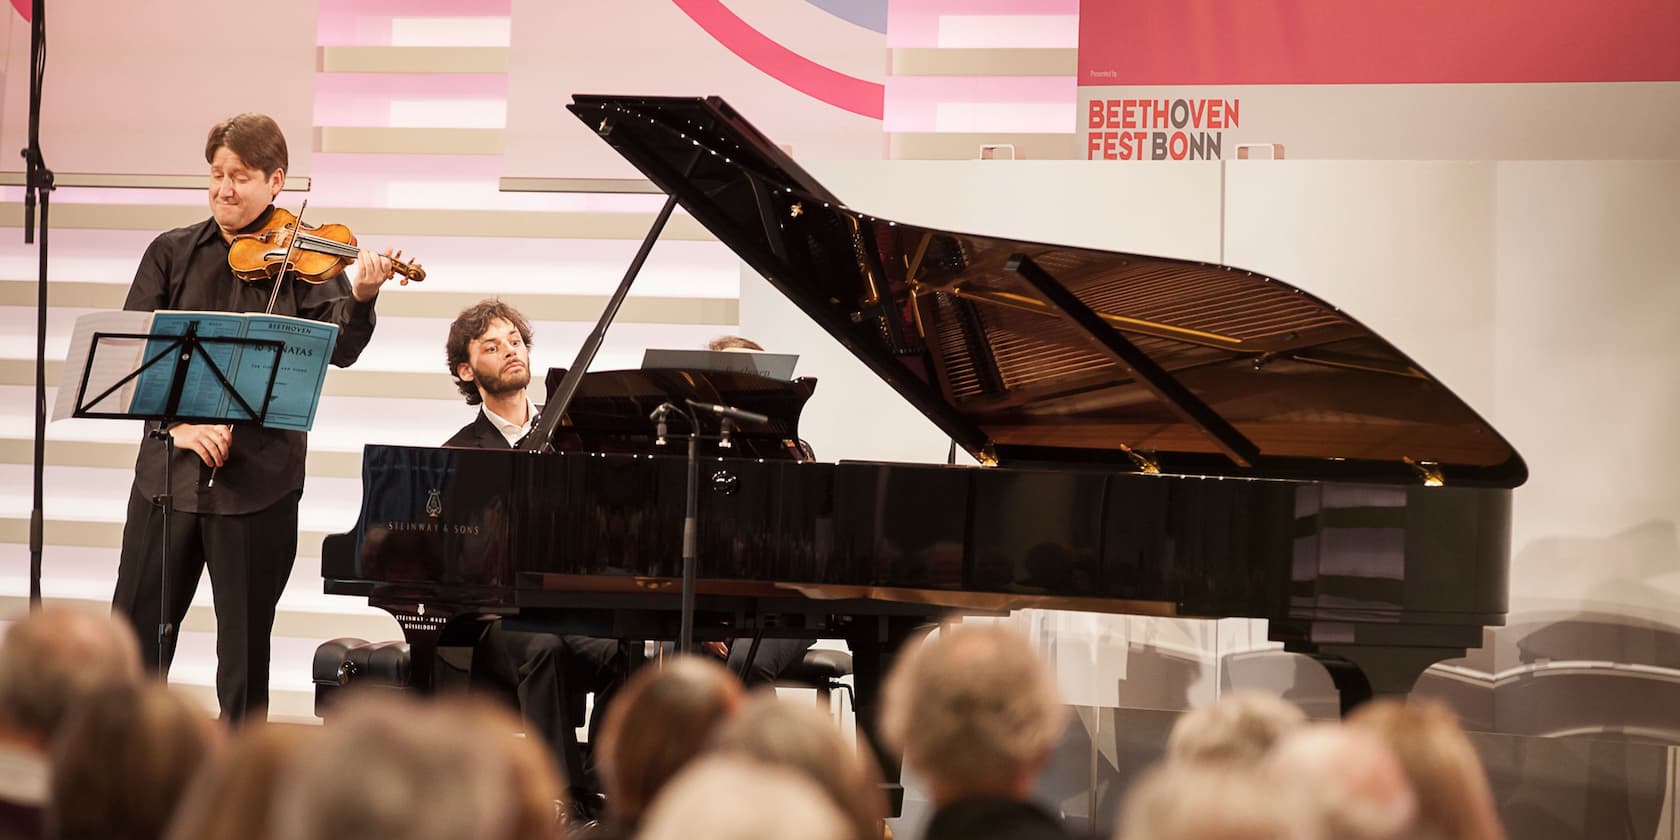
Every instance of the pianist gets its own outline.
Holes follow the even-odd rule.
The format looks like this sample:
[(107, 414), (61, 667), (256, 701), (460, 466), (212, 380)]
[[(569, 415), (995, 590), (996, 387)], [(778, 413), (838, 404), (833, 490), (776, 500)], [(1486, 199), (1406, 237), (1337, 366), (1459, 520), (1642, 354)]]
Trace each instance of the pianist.
[[(625, 680), (628, 661), (618, 641), (593, 637), (509, 631), (493, 621), (474, 650), (475, 671), (514, 691), (527, 726), (545, 739), (564, 766), (573, 789), (573, 801), (583, 804), (584, 815), (590, 817), (596, 791), (592, 763), (584, 760), (574, 732), (585, 694), (593, 692), (598, 710)], [(530, 381), (529, 348), (532, 332), (527, 319), (512, 306), (492, 298), (463, 310), (451, 325), (446, 344), (446, 358), (452, 376), (468, 404), (481, 406), (475, 418), (446, 442), (446, 446), (478, 448), (511, 448), (535, 425), (538, 411), (525, 392)], [(596, 714), (590, 728), (593, 734), (602, 715)]]

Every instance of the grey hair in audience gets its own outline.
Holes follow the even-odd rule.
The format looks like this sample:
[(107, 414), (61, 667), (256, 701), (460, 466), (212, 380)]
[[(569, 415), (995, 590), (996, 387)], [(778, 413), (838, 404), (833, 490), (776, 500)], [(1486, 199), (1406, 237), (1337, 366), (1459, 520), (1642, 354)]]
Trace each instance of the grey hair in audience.
[(274, 806), (273, 836), (278, 840), (326, 840), (346, 837), (361, 840), (501, 840), (512, 836), (517, 816), (519, 780), (504, 748), (457, 705), (425, 704), (392, 695), (366, 695), (346, 699), (318, 747), (294, 765), (281, 781)]
[(852, 826), (833, 801), (805, 776), (732, 756), (708, 756), (695, 760), (664, 787), (645, 814), (637, 840), (763, 840), (767, 838), (798, 838), (802, 840), (850, 840), (854, 835)]
[(220, 733), (206, 711), (172, 692), (160, 683), (113, 683), (93, 691), (78, 702), (64, 720), (49, 752), (50, 798), (46, 812), (47, 834), (60, 840), (153, 840), (162, 836), (191, 781), (220, 738)]
[(106, 615), (64, 608), (47, 608), (12, 624), (0, 646), (0, 723), (15, 732), (45, 741), (52, 737), (77, 698), (108, 682), (134, 683), (142, 677), (137, 639), (128, 624)]
[(1116, 840), (1322, 840), (1323, 836), (1314, 817), (1287, 787), (1264, 784), (1252, 766), (1203, 762), (1168, 762), (1151, 769), (1129, 792), (1122, 807)]
[(1030, 783), (1062, 735), (1067, 718), (1053, 674), (1025, 639), (1002, 625), (972, 624), (942, 629), (934, 639), (902, 656), (890, 674), (883, 689), (881, 728), (887, 742), (901, 751), (907, 765), (928, 777), (936, 799), (951, 799), (970, 792), (1010, 793)]
[(792, 770), (816, 784), (851, 821), (855, 840), (879, 840), (886, 809), (878, 765), (866, 743), (845, 739), (831, 715), (815, 706), (779, 698), (773, 690), (766, 689), (756, 692), (735, 716), (718, 731), (711, 746), (714, 754), (735, 756), (760, 762), (774, 768)]
[(1299, 707), (1277, 696), (1256, 692), (1235, 692), (1210, 705), (1195, 708), (1181, 716), (1173, 727), (1167, 741), (1166, 754), (1167, 761), (1194, 761), (1246, 765), (1256, 764), (1285, 733), (1305, 724), (1307, 719)]
[(1339, 724), (1311, 724), (1283, 737), (1261, 765), (1266, 777), (1278, 788), (1290, 787), (1308, 794), (1307, 809), (1318, 818), (1328, 840), (1404, 840), (1409, 837), (1416, 817), (1416, 798), (1396, 757), (1380, 739), (1369, 733)]

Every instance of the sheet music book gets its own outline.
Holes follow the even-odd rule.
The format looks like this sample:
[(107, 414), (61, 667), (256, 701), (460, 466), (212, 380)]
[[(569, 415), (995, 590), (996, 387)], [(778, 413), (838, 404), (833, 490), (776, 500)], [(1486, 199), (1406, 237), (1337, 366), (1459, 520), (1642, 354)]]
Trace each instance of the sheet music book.
[(643, 368), (680, 368), (745, 373), (786, 381), (791, 380), (798, 356), (794, 354), (782, 354), (757, 351), (721, 351), (678, 349), (650, 349), (645, 350), (642, 364)]
[[(142, 340), (105, 338), (94, 348), (95, 333), (135, 333), (155, 336), (182, 335), (192, 323), (199, 338), (236, 337), (284, 342), (265, 423), (266, 427), (306, 431), (311, 429), (339, 326), (285, 315), (164, 310), (155, 312), (96, 312), (77, 318), (53, 413), (54, 421), (73, 416), (79, 380), (84, 369), (90, 370), (85, 396), (91, 399), (170, 346), (167, 337)], [(275, 356), (269, 347), (210, 344), (200, 345), (247, 404), (260, 411)], [(161, 360), (97, 406), (87, 406), (104, 413), (162, 414), (166, 406), (174, 365), (172, 360)], [(245, 419), (237, 402), (227, 393), (203, 359), (195, 355), (188, 369), (178, 411), (179, 416), (218, 417), (234, 420)]]

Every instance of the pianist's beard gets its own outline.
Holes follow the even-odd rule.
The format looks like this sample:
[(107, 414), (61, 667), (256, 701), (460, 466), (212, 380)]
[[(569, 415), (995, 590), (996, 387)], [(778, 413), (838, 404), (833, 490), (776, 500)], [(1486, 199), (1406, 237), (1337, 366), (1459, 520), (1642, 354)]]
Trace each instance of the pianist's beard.
[(523, 390), (529, 385), (530, 379), (529, 366), (521, 361), (520, 366), (509, 372), (505, 365), (499, 370), (491, 371), (474, 367), (473, 371), (474, 379), (485, 393), (498, 396)]

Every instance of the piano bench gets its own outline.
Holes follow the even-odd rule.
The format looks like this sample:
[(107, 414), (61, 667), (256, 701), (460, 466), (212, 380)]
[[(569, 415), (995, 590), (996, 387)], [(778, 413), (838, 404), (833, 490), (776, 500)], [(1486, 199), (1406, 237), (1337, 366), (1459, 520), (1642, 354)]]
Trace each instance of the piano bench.
[(780, 674), (776, 681), (776, 685), (816, 689), (818, 706), (826, 710), (831, 708), (831, 693), (836, 690), (846, 691), (855, 707), (855, 697), (850, 696), (851, 686), (840, 681), (853, 673), (851, 653), (837, 650), (813, 648), (805, 653), (801, 662)]
[(323, 719), (339, 691), (352, 685), (404, 689), (410, 685), (411, 665), (410, 650), (407, 642), (391, 641), (370, 643), (362, 639), (346, 637), (331, 640), (318, 646), (312, 661), (312, 679), (315, 685), (315, 714)]

